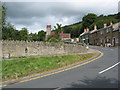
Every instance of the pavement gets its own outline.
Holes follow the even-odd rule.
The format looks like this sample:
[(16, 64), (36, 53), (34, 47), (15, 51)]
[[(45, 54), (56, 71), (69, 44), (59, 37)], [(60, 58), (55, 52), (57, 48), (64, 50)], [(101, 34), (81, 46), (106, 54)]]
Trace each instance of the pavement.
[[(20, 83), (10, 84), (12, 85), (7, 85), (3, 87), (2, 86), (3, 90), (5, 89), (3, 88), (54, 88), (54, 90), (60, 90), (62, 88), (118, 88), (120, 86), (118, 78), (119, 77), (118, 70), (119, 70), (118, 68), (120, 65), (118, 59), (118, 48), (107, 48), (92, 46), (90, 46), (90, 48), (99, 50), (100, 51), (104, 53), (104, 55), (100, 57), (95, 60), (95, 59), (92, 61), (88, 60), (90, 61), (87, 63), (86, 62), (80, 63), (80, 65), (70, 69), (62, 71), (58, 73), (46, 75), (46, 76), (34, 79), (28, 80), (29, 81), (24, 81)], [(100, 73), (101, 72), (103, 73)]]

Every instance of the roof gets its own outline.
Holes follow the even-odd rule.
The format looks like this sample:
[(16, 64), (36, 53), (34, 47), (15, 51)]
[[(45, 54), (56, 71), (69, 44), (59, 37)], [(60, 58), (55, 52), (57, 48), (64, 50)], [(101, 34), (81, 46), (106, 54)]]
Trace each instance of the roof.
[(80, 36), (90, 33), (88, 32), (82, 32), (84, 33), (80, 34)]
[(55, 32), (53, 31), (52, 30), (51, 35), (55, 35)]
[(51, 25), (47, 25), (47, 28), (51, 28)]
[(102, 28), (97, 30), (93, 30), (89, 33), (93, 33), (99, 31), (112, 27), (112, 25), (107, 26), (106, 28)]
[(81, 34), (79, 35), (82, 36), (88, 33), (92, 33), (97, 32), (102, 30), (107, 29), (111, 27), (113, 27), (114, 30), (113, 31), (119, 30), (120, 26), (120, 22), (116, 23), (112, 25), (107, 26), (106, 28), (102, 28), (97, 30), (93, 30), (89, 32), (84, 32)]
[(89, 33), (93, 33), (97, 31), (99, 30), (93, 30)]
[(119, 30), (120, 26), (120, 22), (113, 25), (113, 27), (114, 30), (112, 31), (116, 31)]

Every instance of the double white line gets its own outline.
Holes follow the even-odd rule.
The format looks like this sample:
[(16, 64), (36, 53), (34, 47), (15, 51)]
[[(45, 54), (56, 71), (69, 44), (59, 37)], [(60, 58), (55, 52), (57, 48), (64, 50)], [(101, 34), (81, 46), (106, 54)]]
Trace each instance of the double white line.
[(120, 64), (120, 62), (117, 63), (110, 67), (98, 73), (101, 74), (113, 68), (119, 64)]

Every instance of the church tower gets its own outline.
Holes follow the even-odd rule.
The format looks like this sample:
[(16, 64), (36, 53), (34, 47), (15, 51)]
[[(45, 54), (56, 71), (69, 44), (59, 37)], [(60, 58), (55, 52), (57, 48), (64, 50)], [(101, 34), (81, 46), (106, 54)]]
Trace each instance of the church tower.
[(46, 41), (48, 38), (51, 34), (51, 25), (47, 25), (46, 32)]

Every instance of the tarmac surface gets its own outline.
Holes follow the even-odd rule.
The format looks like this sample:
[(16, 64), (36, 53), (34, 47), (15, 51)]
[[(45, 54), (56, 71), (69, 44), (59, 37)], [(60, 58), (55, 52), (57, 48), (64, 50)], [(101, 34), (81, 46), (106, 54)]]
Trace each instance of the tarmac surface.
[[(120, 66), (118, 59), (119, 61), (118, 54), (118, 48), (104, 48), (102, 47), (90, 46), (90, 48), (98, 50), (104, 53), (105, 54), (101, 57), (91, 62), (81, 65), (77, 67), (60, 72), (59, 73), (53, 74), (43, 77), (31, 80), (24, 82), (8, 85), (7, 85), (2, 88), (55, 88), (53, 89), (58, 90), (62, 88), (117, 88), (119, 87), (119, 83), (118, 76), (119, 78), (118, 69), (119, 71), (118, 67)], [(100, 73), (101, 72), (103, 73)]]

